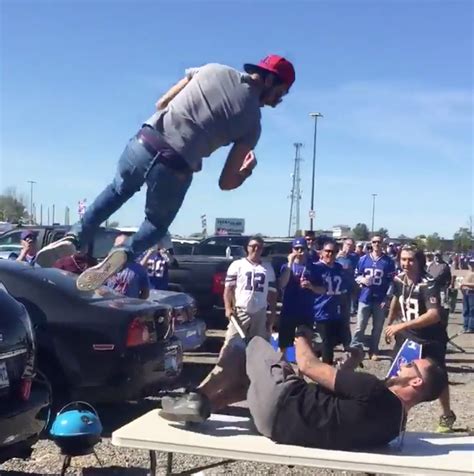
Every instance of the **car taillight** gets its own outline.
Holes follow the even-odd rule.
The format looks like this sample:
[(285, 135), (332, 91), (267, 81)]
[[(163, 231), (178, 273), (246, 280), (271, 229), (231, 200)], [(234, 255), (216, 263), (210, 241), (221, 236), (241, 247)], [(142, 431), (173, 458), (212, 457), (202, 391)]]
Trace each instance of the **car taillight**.
[(225, 285), (225, 281), (226, 273), (224, 272), (218, 272), (213, 275), (212, 293), (215, 294), (222, 295), (224, 291)]
[(30, 397), (31, 392), (32, 380), (28, 378), (23, 378), (21, 381), (19, 389), (20, 397), (23, 401), (28, 401)]
[(131, 322), (128, 327), (126, 344), (127, 347), (132, 347), (140, 345), (155, 343), (157, 340), (155, 327), (153, 318), (135, 317)]

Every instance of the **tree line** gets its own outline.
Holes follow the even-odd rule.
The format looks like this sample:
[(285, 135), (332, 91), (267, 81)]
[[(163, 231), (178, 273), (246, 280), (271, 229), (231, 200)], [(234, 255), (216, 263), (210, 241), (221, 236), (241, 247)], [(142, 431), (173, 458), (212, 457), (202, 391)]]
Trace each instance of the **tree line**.
[[(11, 187), (4, 190), (0, 197), (0, 221), (6, 221), (12, 223), (24, 223), (29, 220), (29, 216), (26, 204), (26, 198), (18, 194), (14, 188)], [(446, 240), (437, 233), (433, 233), (429, 235), (420, 234), (411, 239), (419, 247), (428, 251), (445, 250), (447, 245)], [(452, 250), (458, 252), (466, 252), (471, 250), (473, 246), (473, 238), (472, 231), (466, 227), (460, 227), (458, 231), (454, 234)], [(368, 227), (365, 223), (357, 223), (351, 231), (351, 236), (357, 241), (369, 241), (371, 234)], [(374, 234), (385, 238), (390, 238), (388, 229), (382, 227), (375, 231)], [(410, 238), (402, 234), (393, 239), (403, 241), (410, 240)], [(118, 222), (108, 222), (107, 225), (111, 227), (115, 227), (119, 226)]]

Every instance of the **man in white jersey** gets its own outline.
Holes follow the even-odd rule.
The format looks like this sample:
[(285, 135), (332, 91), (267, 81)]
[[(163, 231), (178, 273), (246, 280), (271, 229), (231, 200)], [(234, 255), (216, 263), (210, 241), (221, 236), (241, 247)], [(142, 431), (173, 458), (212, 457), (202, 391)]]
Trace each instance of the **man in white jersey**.
[[(263, 262), (261, 258), (264, 242), (260, 236), (254, 236), (249, 239), (247, 247), (247, 257), (232, 262), (227, 272), (224, 295), (225, 312), (229, 322), (223, 346), (220, 353), (218, 362), (214, 368), (194, 392), (178, 398), (166, 397), (162, 398), (163, 416), (173, 420), (202, 421), (209, 417), (211, 412), (246, 398), (249, 382), (246, 372), (245, 346), (237, 328), (232, 321), (235, 319), (248, 341), (256, 336), (269, 340), (276, 313), (277, 294), (275, 273), (270, 263)], [(267, 304), (271, 313), (267, 319)]]

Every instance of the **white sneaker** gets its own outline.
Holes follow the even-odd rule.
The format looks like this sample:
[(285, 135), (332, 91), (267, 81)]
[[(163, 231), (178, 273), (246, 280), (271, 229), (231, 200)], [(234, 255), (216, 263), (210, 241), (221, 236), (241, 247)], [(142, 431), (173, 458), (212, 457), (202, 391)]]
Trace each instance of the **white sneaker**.
[(80, 291), (92, 291), (103, 285), (107, 279), (123, 269), (128, 259), (127, 254), (124, 249), (119, 248), (111, 251), (107, 257), (101, 263), (86, 270), (77, 278), (76, 285)]
[(73, 236), (65, 236), (59, 240), (51, 243), (40, 250), (37, 254), (36, 259), (36, 263), (42, 267), (52, 267), (57, 260), (66, 256), (70, 256), (76, 253), (77, 249), (76, 250), (75, 239)]

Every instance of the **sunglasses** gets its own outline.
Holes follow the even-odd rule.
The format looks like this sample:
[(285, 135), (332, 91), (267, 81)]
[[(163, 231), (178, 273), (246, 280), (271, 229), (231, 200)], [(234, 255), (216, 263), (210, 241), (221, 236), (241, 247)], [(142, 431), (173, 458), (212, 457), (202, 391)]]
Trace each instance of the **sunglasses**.
[(378, 240), (374, 240), (370, 242), (373, 244), (379, 244), (382, 242)]
[(304, 251), (304, 248), (302, 247), (294, 247), (294, 250), (297, 251)]
[(323, 249), (324, 252), (328, 254), (334, 254), (335, 252), (335, 250), (331, 249)]
[(263, 247), (259, 244), (248, 244), (248, 247), (254, 249), (260, 249)]
[(423, 381), (424, 381), (422, 374), (417, 365), (413, 360), (405, 365), (406, 368), (412, 368), (414, 369), (417, 376), (419, 378)]

